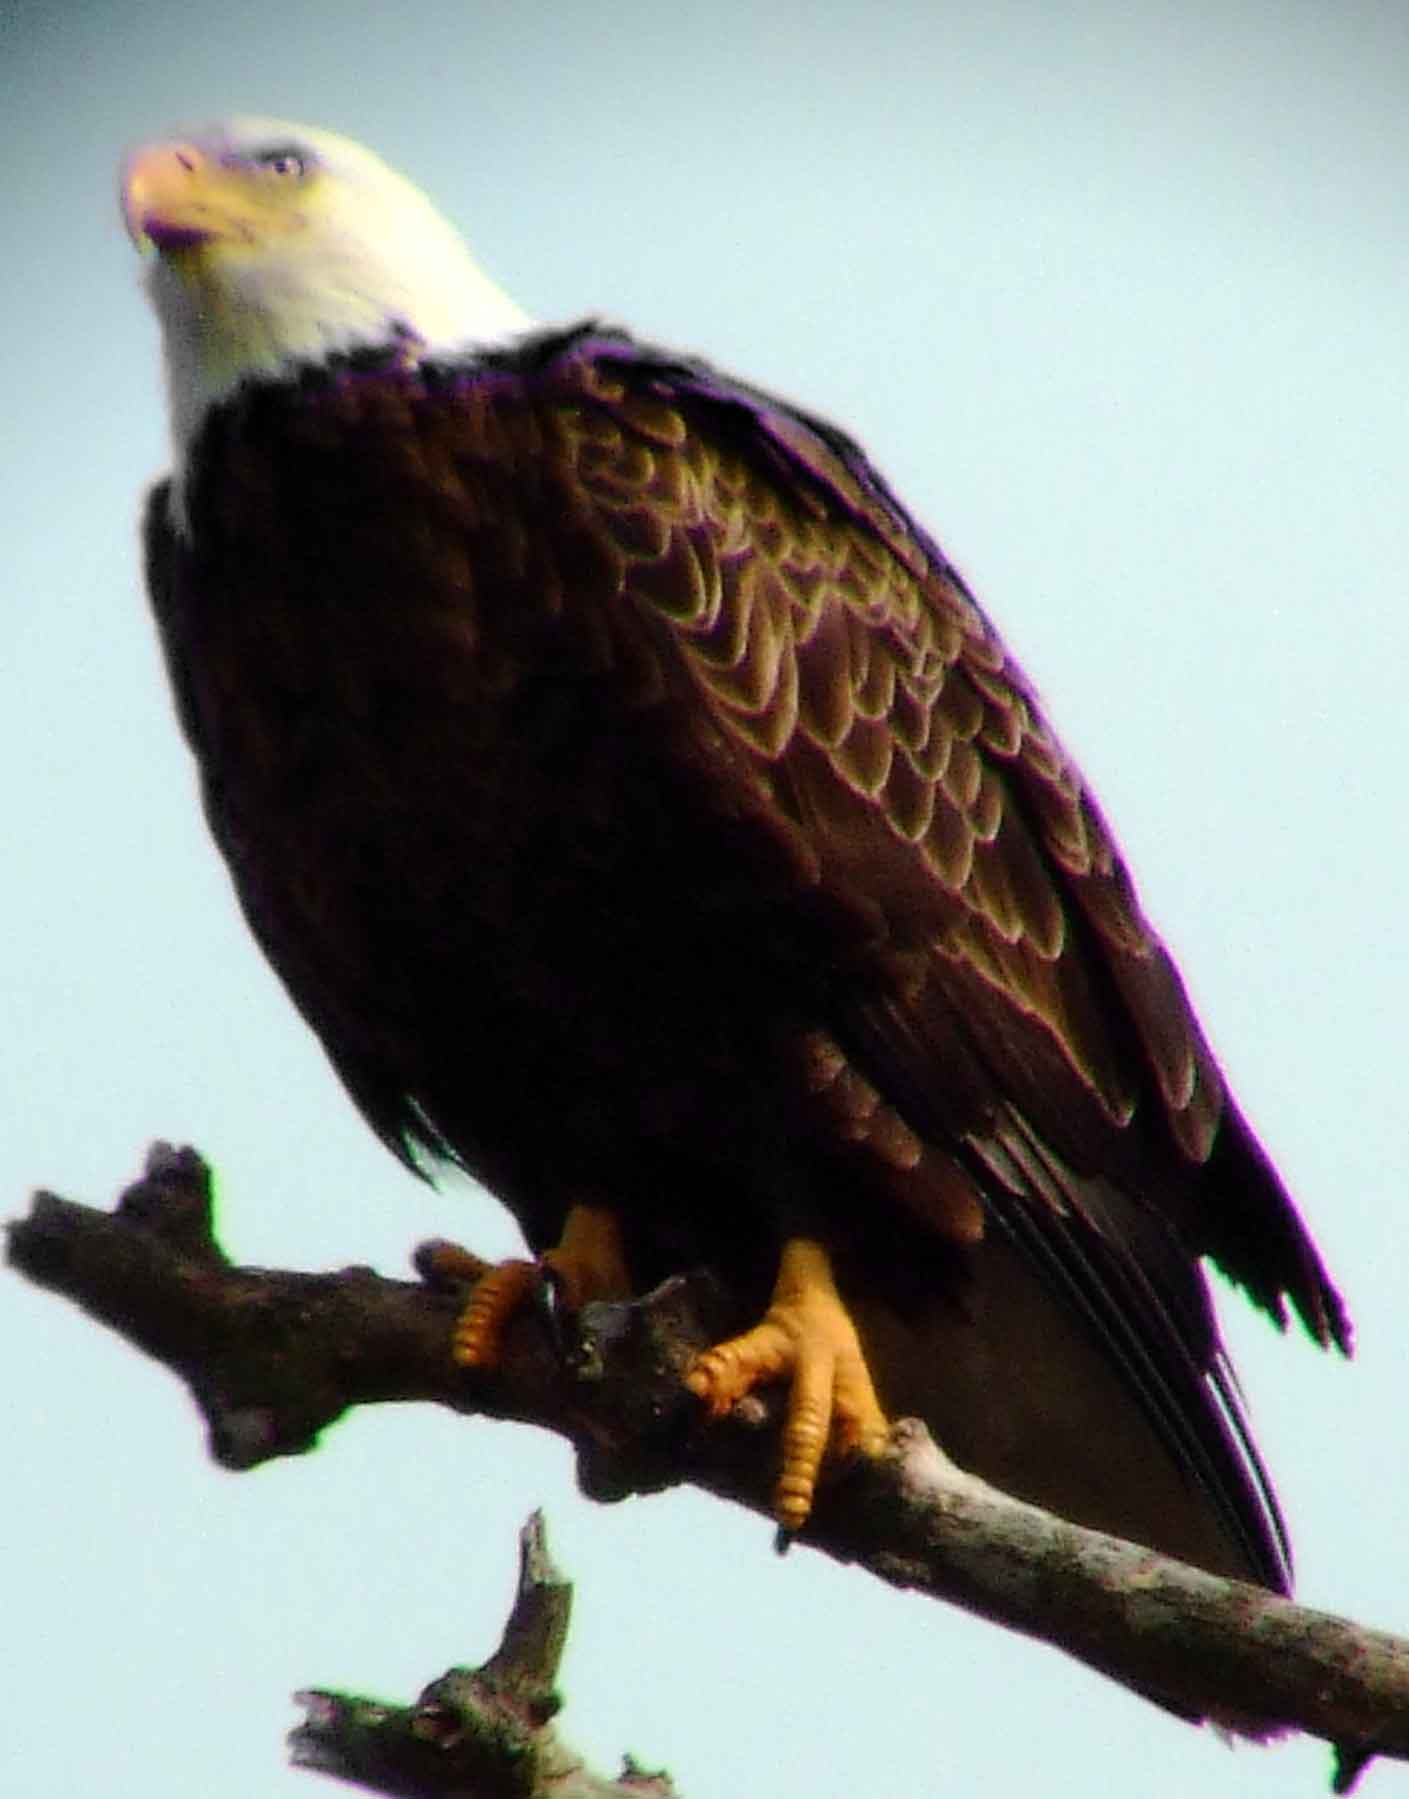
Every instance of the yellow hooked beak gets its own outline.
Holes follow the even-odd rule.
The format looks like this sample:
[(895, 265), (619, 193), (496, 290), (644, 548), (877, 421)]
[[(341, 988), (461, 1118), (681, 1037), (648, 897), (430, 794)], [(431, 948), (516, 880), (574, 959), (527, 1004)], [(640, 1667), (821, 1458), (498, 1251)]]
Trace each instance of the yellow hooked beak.
[(290, 203), (302, 183), (302, 170), (291, 170), (276, 160), (265, 162), (231, 162), (215, 158), (188, 142), (170, 142), (141, 147), (126, 160), (121, 177), (122, 205), (128, 232), (137, 248), (171, 256), (213, 244), (253, 246), (300, 228), (303, 222), (302, 207)]

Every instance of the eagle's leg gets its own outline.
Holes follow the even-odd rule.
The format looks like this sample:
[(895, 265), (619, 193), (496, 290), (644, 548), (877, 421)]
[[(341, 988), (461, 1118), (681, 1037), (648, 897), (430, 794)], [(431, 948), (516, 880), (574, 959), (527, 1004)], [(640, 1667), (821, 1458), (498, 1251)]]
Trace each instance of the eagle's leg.
[(473, 1277), (475, 1285), (452, 1335), (452, 1358), (462, 1366), (489, 1367), (498, 1362), (504, 1333), (512, 1316), (548, 1278), (554, 1285), (564, 1309), (572, 1313), (591, 1301), (629, 1298), (631, 1287), (617, 1214), (607, 1208), (580, 1204), (570, 1208), (559, 1243), (535, 1261), (512, 1259), (487, 1267), (453, 1245), (436, 1245), (435, 1266), (441, 1274)]
[(785, 1242), (768, 1312), (757, 1326), (700, 1354), (686, 1374), (686, 1385), (719, 1417), (762, 1382), (789, 1377), (791, 1384), (782, 1439), (781, 1470), (775, 1490), (774, 1512), (785, 1529), (799, 1529), (810, 1512), (823, 1458), (829, 1446), (840, 1452), (881, 1453), (890, 1429), (877, 1399), (856, 1329), (836, 1286), (829, 1255), (818, 1241), (799, 1237)]

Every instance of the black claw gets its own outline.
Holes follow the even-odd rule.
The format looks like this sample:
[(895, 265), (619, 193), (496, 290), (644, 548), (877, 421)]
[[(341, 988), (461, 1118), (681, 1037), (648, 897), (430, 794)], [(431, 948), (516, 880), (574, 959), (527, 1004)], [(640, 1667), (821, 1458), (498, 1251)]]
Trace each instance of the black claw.
[(560, 1275), (550, 1264), (539, 1263), (539, 1278), (534, 1290), (533, 1303), (558, 1359), (564, 1361), (570, 1360), (573, 1346), (572, 1317), (563, 1299), (564, 1284)]

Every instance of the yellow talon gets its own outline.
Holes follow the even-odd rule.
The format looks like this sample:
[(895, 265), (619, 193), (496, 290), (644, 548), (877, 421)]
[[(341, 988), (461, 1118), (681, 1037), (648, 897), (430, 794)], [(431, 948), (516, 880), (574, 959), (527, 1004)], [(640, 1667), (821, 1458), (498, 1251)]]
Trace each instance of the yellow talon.
[(504, 1333), (511, 1318), (535, 1289), (542, 1277), (538, 1264), (523, 1260), (507, 1260), (492, 1267), (479, 1278), (454, 1327), (451, 1348), (452, 1359), (463, 1367), (492, 1367), (499, 1361)]
[(713, 1417), (723, 1416), (742, 1397), (764, 1382), (791, 1376), (791, 1385), (781, 1443), (781, 1467), (774, 1498), (774, 1512), (785, 1529), (798, 1530), (811, 1511), (822, 1462), (830, 1443), (838, 1452), (879, 1455), (888, 1440), (889, 1424), (878, 1402), (854, 1324), (837, 1289), (827, 1251), (813, 1239), (795, 1238), (784, 1244), (770, 1306), (762, 1321), (750, 1330), (700, 1354), (686, 1374), (686, 1386), (704, 1401)]
[(455, 1325), (451, 1345), (452, 1360), (464, 1367), (493, 1368), (501, 1359), (503, 1340), (510, 1321), (549, 1271), (557, 1282), (565, 1309), (572, 1313), (591, 1301), (629, 1297), (630, 1283), (617, 1215), (604, 1207), (576, 1205), (567, 1214), (560, 1242), (535, 1262), (514, 1258), (489, 1266), (453, 1244), (437, 1244), (433, 1258), (439, 1274), (475, 1281), (474, 1288)]

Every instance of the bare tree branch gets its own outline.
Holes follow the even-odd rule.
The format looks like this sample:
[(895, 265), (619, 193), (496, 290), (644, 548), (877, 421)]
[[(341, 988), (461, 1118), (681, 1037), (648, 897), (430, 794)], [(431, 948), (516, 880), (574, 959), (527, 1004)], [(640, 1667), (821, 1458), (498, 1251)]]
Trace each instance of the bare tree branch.
[(288, 1737), (293, 1763), (399, 1799), (675, 1799), (675, 1787), (664, 1773), (647, 1773), (628, 1760), (615, 1780), (593, 1774), (557, 1734), (551, 1722), (562, 1704), (554, 1688), (570, 1615), (572, 1589), (549, 1560), (542, 1516), (535, 1512), (521, 1532), (518, 1592), (498, 1651), (478, 1669), (454, 1668), (426, 1687), (413, 1705), (405, 1707), (317, 1690), (296, 1695), (309, 1715)]
[[(447, 1345), (464, 1290), (387, 1280), (360, 1266), (321, 1276), (235, 1267), (212, 1237), (208, 1172), (196, 1152), (159, 1146), (111, 1215), (40, 1193), (29, 1218), (9, 1227), (9, 1260), (27, 1277), (64, 1295), (178, 1372), (207, 1418), (212, 1455), (231, 1469), (302, 1451), (350, 1406), (390, 1400), (429, 1400), (466, 1413), (513, 1418), (559, 1432), (575, 1445), (583, 1491), (601, 1500), (688, 1482), (768, 1514), (778, 1405), (770, 1395), (751, 1396), (723, 1423), (705, 1425), (679, 1376), (695, 1352), (739, 1326), (726, 1294), (707, 1272), (672, 1281), (639, 1303), (586, 1307), (564, 1344), (558, 1320), (526, 1311), (515, 1320), (496, 1371), (471, 1376), (451, 1363)], [(800, 1540), (902, 1587), (916, 1588), (1056, 1646), (1178, 1712), (1261, 1736), (1298, 1728), (1339, 1746), (1335, 1791), (1348, 1791), (1372, 1755), (1409, 1759), (1409, 1643), (1064, 1522), (996, 1491), (953, 1466), (916, 1421), (901, 1422), (886, 1457), (842, 1470), (824, 1490)]]

